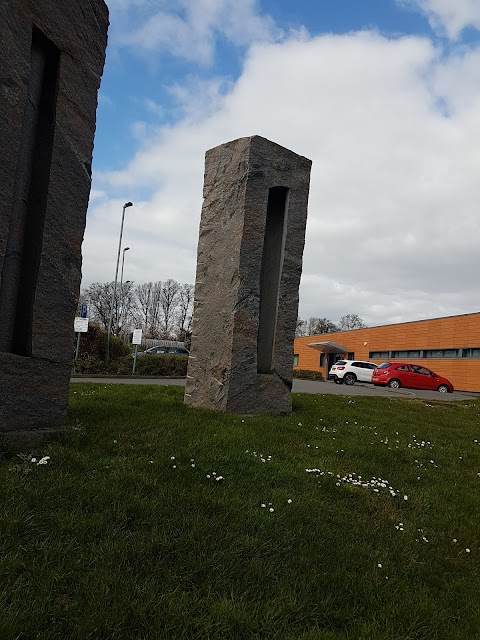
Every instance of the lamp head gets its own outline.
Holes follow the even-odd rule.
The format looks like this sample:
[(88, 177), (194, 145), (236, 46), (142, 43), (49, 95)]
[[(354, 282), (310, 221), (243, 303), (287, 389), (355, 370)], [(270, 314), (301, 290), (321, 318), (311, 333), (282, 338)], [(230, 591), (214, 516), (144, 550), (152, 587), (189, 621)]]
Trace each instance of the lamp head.
[(124, 208), (130, 207), (134, 205), (133, 204), (132, 202), (127, 202), (124, 204)]
[(130, 249), (130, 247), (125, 247), (123, 250), (124, 252)]

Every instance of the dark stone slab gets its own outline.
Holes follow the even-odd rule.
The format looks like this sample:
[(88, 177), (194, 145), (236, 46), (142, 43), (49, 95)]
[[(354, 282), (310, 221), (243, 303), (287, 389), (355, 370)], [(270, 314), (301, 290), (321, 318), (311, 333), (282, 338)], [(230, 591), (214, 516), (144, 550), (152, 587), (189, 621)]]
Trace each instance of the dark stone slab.
[(291, 395), (294, 339), (298, 308), (298, 295), (305, 235), (311, 161), (259, 136), (232, 141), (211, 150), (206, 153), (204, 192), (198, 251), (192, 343), (188, 367), (185, 401), (190, 406), (242, 413), (287, 413), (291, 411)]
[(108, 11), (104, 0), (3, 0), (0, 4), (0, 129), (2, 140), (0, 151), (0, 347), (0, 434), (21, 438), (29, 431), (51, 432), (62, 428), (65, 418), (73, 345), (73, 325), (81, 278), (81, 252), (91, 180), (91, 166), (98, 90), (104, 65), (108, 23)]

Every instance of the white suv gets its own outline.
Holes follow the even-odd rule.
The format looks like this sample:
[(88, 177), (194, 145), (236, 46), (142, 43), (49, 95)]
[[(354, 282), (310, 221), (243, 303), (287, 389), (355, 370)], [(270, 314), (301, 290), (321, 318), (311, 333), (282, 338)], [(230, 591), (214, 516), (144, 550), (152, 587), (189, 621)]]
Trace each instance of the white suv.
[(328, 380), (333, 379), (335, 383), (340, 384), (353, 385), (357, 381), (371, 383), (373, 371), (377, 368), (376, 364), (371, 362), (351, 360), (338, 360), (331, 368), (328, 374)]

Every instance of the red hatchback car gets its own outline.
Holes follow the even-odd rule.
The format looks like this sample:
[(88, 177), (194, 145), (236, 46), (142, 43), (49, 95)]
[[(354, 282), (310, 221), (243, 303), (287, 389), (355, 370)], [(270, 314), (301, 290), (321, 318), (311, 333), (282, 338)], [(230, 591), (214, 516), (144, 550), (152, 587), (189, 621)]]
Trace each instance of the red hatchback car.
[(385, 362), (375, 369), (372, 376), (372, 382), (374, 385), (387, 386), (393, 389), (398, 389), (401, 387), (426, 390), (433, 390), (441, 392), (453, 392), (454, 388), (451, 382), (447, 379), (422, 366), (418, 365), (398, 362), (397, 363)]

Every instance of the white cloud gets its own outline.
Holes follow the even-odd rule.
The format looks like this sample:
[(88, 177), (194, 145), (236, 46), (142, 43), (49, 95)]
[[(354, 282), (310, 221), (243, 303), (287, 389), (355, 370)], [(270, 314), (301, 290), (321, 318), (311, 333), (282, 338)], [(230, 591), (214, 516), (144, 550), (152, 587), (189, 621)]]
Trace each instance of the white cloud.
[(218, 109), (221, 103), (221, 98), (231, 90), (233, 86), (231, 81), (225, 78), (219, 77), (211, 77), (207, 80), (202, 80), (194, 76), (189, 76), (182, 84), (178, 83), (170, 86), (167, 90), (177, 103), (177, 114), (180, 118), (184, 118), (190, 122), (204, 120)]
[(421, 10), (428, 18), (431, 26), (435, 30), (446, 34), (451, 40), (456, 40), (465, 28), (470, 27), (480, 30), (480, 4), (479, 0), (397, 0), (399, 5)]
[(260, 44), (251, 48), (241, 76), (226, 94), (218, 90), (218, 80), (213, 80), (207, 110), (199, 115), (198, 107), (209, 87), (184, 92), (185, 117), (175, 125), (160, 126), (144, 141), (124, 170), (96, 177), (97, 188), (115, 190), (117, 199), (91, 203), (84, 249), (84, 282), (112, 280), (122, 205), (140, 185), (149, 188), (154, 194), (127, 211), (124, 237), (131, 249), (126, 264), (126, 278), (141, 281), (171, 278), (193, 282), (202, 195), (204, 152), (209, 148), (242, 136), (260, 134), (313, 160), (310, 201), (300, 303), (302, 316), (325, 316), (335, 320), (345, 313), (356, 312), (372, 324), (477, 311), (479, 298), (478, 265), (480, 183), (477, 176), (480, 163), (480, 90), (477, 73), (480, 50), (464, 50), (448, 58), (427, 39), (410, 37), (389, 40), (372, 31), (355, 34), (286, 40), (276, 44)]
[(147, 137), (148, 133), (148, 126), (146, 122), (142, 121), (134, 121), (130, 126), (130, 131), (132, 136), (136, 141), (141, 142)]
[(165, 115), (165, 109), (159, 104), (151, 98), (144, 98), (143, 103), (147, 111), (156, 116), (157, 118), (162, 119)]
[(126, 46), (137, 52), (165, 52), (183, 59), (205, 65), (210, 64), (213, 60), (217, 38), (221, 36), (234, 45), (245, 46), (257, 41), (268, 41), (281, 37), (281, 32), (270, 16), (260, 14), (257, 0), (177, 0), (164, 0), (160, 3), (150, 0), (110, 0), (110, 8), (115, 18), (112, 34), (114, 43), (118, 46)]
[(443, 64), (437, 67), (432, 75), (432, 90), (441, 102), (448, 113), (451, 113), (458, 117), (462, 112), (471, 113), (479, 108), (480, 60), (480, 47), (472, 51), (465, 55), (465, 51), (457, 54), (453, 53)]

